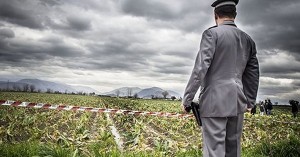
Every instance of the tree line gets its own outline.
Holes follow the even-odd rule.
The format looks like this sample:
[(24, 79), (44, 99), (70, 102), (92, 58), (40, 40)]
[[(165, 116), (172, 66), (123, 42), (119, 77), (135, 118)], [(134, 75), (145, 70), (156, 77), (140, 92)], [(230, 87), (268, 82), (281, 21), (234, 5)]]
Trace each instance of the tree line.
[[(122, 96), (125, 97), (129, 98), (133, 98), (137, 99), (140, 98), (138, 94), (136, 93), (135, 93), (132, 95), (133, 92), (131, 88), (128, 88), (127, 91), (127, 96)], [(160, 97), (156, 95), (151, 95), (151, 99), (160, 99), (164, 98), (162, 99), (167, 99), (167, 97), (169, 94), (169, 92), (168, 91), (164, 91), (161, 93), (162, 97)], [(120, 97), (121, 92), (120, 90), (116, 90), (115, 93), (116, 97)], [(172, 97), (169, 99), (173, 100), (178, 99), (174, 96), (170, 96)]]
[(97, 95), (94, 93), (96, 92), (88, 93), (81, 91), (74, 92), (70, 92), (67, 90), (63, 91), (65, 92), (57, 91), (56, 91), (50, 88), (47, 88), (46, 91), (40, 90), (42, 89), (37, 89), (35, 85), (33, 84), (23, 84), (22, 86), (15, 84), (14, 83), (11, 87), (9, 84), (9, 82), (8, 81), (6, 88), (0, 88), (0, 91), (15, 92), (23, 92), (40, 93), (47, 93), (60, 94), (64, 94), (81, 95), (88, 95), (93, 96)]

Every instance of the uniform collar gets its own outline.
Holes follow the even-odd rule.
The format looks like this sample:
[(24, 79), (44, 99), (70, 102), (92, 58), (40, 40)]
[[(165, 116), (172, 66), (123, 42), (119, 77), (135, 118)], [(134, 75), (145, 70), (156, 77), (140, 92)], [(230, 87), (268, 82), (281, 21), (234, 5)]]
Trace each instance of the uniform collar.
[(225, 20), (223, 23), (219, 24), (219, 26), (224, 25), (231, 25), (237, 27), (234, 22), (235, 21), (229, 20)]

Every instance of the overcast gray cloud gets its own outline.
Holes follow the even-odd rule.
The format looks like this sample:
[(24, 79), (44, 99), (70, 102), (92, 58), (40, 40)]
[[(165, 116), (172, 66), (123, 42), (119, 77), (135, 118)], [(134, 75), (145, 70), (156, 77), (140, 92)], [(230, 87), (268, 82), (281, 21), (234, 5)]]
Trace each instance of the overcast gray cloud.
[[(132, 86), (147, 87), (156, 86), (177, 91), (182, 93), (189, 77), (199, 45), (202, 32), (209, 27), (214, 25), (213, 10), (210, 6), (213, 0), (191, 0), (187, 1), (177, 0), (89, 0), (85, 1), (79, 0), (11, 0), (7, 1), (0, 1), (0, 80), (15, 80), (23, 78), (38, 78), (46, 80), (78, 85), (87, 85), (103, 92), (124, 86)], [(285, 102), (289, 99), (300, 99), (300, 35), (299, 31), (300, 25), (300, 3), (296, 0), (275, 0), (271, 1), (251, 0), (241, 0), (238, 7), (237, 25), (251, 36), (257, 44), (258, 54), (261, 67), (261, 79), (259, 93), (259, 100), (271, 97), (275, 101)]]
[(292, 55), (296, 57), (295, 59), (299, 61), (300, 55), (299, 57), (300, 47), (299, 45), (300, 41), (300, 35), (299, 31), (300, 25), (300, 9), (296, 9), (300, 7), (300, 2), (293, 0), (287, 0), (283, 1), (279, 0), (273, 0), (272, 2), (266, 1), (256, 1), (260, 3), (256, 3), (255, 1), (242, 1), (239, 9), (240, 13), (239, 22), (244, 25), (249, 27), (249, 32), (256, 40), (257, 45), (261, 49), (273, 50), (277, 50), (281, 51), (283, 50), (288, 51), (285, 53), (293, 53)]

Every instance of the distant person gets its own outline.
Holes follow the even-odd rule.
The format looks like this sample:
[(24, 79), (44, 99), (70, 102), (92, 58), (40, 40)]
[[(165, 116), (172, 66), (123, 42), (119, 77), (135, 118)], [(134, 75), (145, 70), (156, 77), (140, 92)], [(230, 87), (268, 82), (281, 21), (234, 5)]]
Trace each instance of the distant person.
[(256, 110), (257, 106), (255, 104), (254, 106), (251, 110), (251, 114), (253, 115), (256, 114)]
[(266, 99), (264, 103), (265, 114), (268, 115), (267, 108), (268, 104), (268, 100)]
[(267, 114), (270, 115), (272, 114), (273, 105), (270, 99), (268, 99), (267, 106)]
[(264, 102), (262, 100), (260, 103), (260, 115), (264, 115), (265, 111)]
[(185, 90), (181, 108), (186, 112), (190, 107), (195, 95), (199, 88), (201, 92), (199, 98), (200, 109), (199, 110), (202, 123), (203, 153), (204, 157), (241, 157), (241, 138), (243, 126), (244, 113), (254, 107), (256, 100), (259, 81), (259, 66), (257, 58), (256, 46), (251, 37), (241, 30), (235, 25), (236, 7), (238, 0), (218, 0), (213, 3), (216, 26), (209, 28), (203, 32), (199, 50), (195, 62), (193, 70)]
[(292, 107), (292, 113), (294, 118), (296, 118), (298, 111), (298, 106), (299, 102), (294, 100), (290, 100), (289, 102)]

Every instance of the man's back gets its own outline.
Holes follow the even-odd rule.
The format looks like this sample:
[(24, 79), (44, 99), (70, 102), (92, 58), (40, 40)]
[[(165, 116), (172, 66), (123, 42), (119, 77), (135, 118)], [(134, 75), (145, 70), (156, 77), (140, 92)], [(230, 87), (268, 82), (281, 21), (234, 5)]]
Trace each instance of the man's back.
[[(216, 27), (209, 29), (210, 32), (215, 43), (215, 50), (214, 55), (206, 74), (201, 85), (201, 90), (199, 100), (201, 105), (200, 110), (202, 117), (220, 117), (237, 116), (237, 114), (245, 112), (247, 108), (247, 104), (249, 104), (248, 99), (244, 93), (243, 80), (244, 71), (246, 67), (251, 55), (257, 52), (253, 52), (254, 43), (250, 37), (245, 33), (236, 27), (233, 21), (225, 21), (224, 23)], [(198, 65), (201, 66), (201, 63)]]

